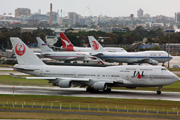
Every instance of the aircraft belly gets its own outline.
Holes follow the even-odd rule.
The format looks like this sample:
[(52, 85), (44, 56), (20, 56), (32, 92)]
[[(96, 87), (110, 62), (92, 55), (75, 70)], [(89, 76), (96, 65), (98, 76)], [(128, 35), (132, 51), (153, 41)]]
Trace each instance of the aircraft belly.
[(142, 58), (128, 58), (124, 57), (126, 58), (122, 57), (106, 57), (108, 58), (103, 58), (107, 61), (117, 62), (126, 63), (136, 63), (140, 61), (141, 61)]
[(132, 81), (131, 81), (133, 84), (138, 86), (139, 85), (153, 85), (153, 82), (149, 79), (144, 79), (142, 78), (140, 79), (137, 78), (135, 79)]
[(105, 58), (106, 61), (119, 62), (126, 63), (127, 61), (127, 59), (125, 58)]
[(62, 61), (68, 60), (75, 59), (75, 57), (63, 56), (51, 56), (48, 58), (50, 58)]

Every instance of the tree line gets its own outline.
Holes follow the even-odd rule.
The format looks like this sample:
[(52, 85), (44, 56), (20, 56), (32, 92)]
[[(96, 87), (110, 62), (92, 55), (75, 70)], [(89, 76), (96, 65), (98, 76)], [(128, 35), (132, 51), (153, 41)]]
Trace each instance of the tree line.
[[(103, 38), (103, 40), (98, 41), (102, 44), (132, 44), (135, 42), (142, 41), (145, 37), (146, 39), (145, 43), (149, 43), (149, 44), (153, 43), (157, 43), (161, 44), (166, 43), (180, 43), (180, 33), (167, 33), (165, 32), (160, 28), (153, 30), (147, 30), (142, 27), (137, 27), (136, 29), (132, 31), (127, 28), (126, 27), (126, 32), (117, 32), (117, 31), (110, 33), (99, 31), (88, 31), (73, 32), (73, 29), (70, 30), (70, 32), (66, 31), (66, 35), (75, 46), (83, 46), (83, 44), (89, 44), (88, 40), (88, 36), (93, 36), (97, 39)], [(11, 48), (11, 46), (9, 38), (12, 37), (18, 37), (20, 38), (28, 45), (32, 43), (37, 43), (36, 38), (37, 37), (41, 37), (44, 41), (46, 36), (55, 36), (55, 32), (49, 29), (44, 29), (38, 28), (38, 29), (31, 32), (21, 32), (21, 28), (17, 28), (12, 28), (11, 29), (7, 28), (0, 28), (0, 48), (7, 48), (7, 49)], [(61, 44), (60, 39), (55, 46), (60, 47)]]

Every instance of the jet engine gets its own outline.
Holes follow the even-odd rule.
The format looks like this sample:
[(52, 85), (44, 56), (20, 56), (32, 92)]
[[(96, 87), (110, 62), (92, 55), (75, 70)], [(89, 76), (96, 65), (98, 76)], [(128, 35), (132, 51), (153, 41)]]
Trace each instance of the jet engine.
[(108, 88), (107, 84), (104, 82), (95, 82), (93, 85), (94, 89), (97, 90), (107, 90)]
[(154, 65), (158, 65), (158, 61), (151, 59), (149, 59), (148, 63)]
[(69, 80), (63, 80), (59, 81), (59, 87), (64, 88), (70, 88), (72, 86), (72, 82)]

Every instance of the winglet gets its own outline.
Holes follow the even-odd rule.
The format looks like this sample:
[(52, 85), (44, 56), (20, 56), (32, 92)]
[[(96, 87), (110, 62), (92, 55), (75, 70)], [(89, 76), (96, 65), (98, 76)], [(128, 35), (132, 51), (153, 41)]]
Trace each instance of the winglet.
[(105, 51), (99, 42), (92, 36), (88, 36), (89, 42), (91, 46), (92, 51), (95, 52), (105, 52)]
[(62, 49), (69, 51), (74, 51), (74, 46), (66, 36), (64, 33), (60, 33), (60, 36), (62, 44)]

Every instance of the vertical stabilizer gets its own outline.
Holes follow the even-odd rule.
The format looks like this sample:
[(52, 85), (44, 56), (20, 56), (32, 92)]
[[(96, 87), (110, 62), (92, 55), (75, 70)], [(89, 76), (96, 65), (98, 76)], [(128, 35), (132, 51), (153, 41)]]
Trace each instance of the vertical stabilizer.
[(62, 44), (62, 49), (64, 49), (70, 51), (74, 51), (74, 46), (66, 36), (64, 33), (60, 33), (60, 36)]
[(10, 37), (10, 40), (12, 44), (13, 48), (14, 51), (17, 59), (18, 64), (23, 65), (45, 65), (33, 52), (33, 51), (28, 48), (30, 47), (27, 47), (21, 39), (16, 37)]
[(105, 51), (99, 42), (92, 36), (88, 36), (89, 42), (91, 46), (92, 51), (95, 52), (105, 52)]
[(43, 54), (47, 52), (53, 52), (53, 50), (47, 46), (47, 45), (40, 37), (36, 37), (38, 44), (39, 48), (40, 47), (42, 55)]

